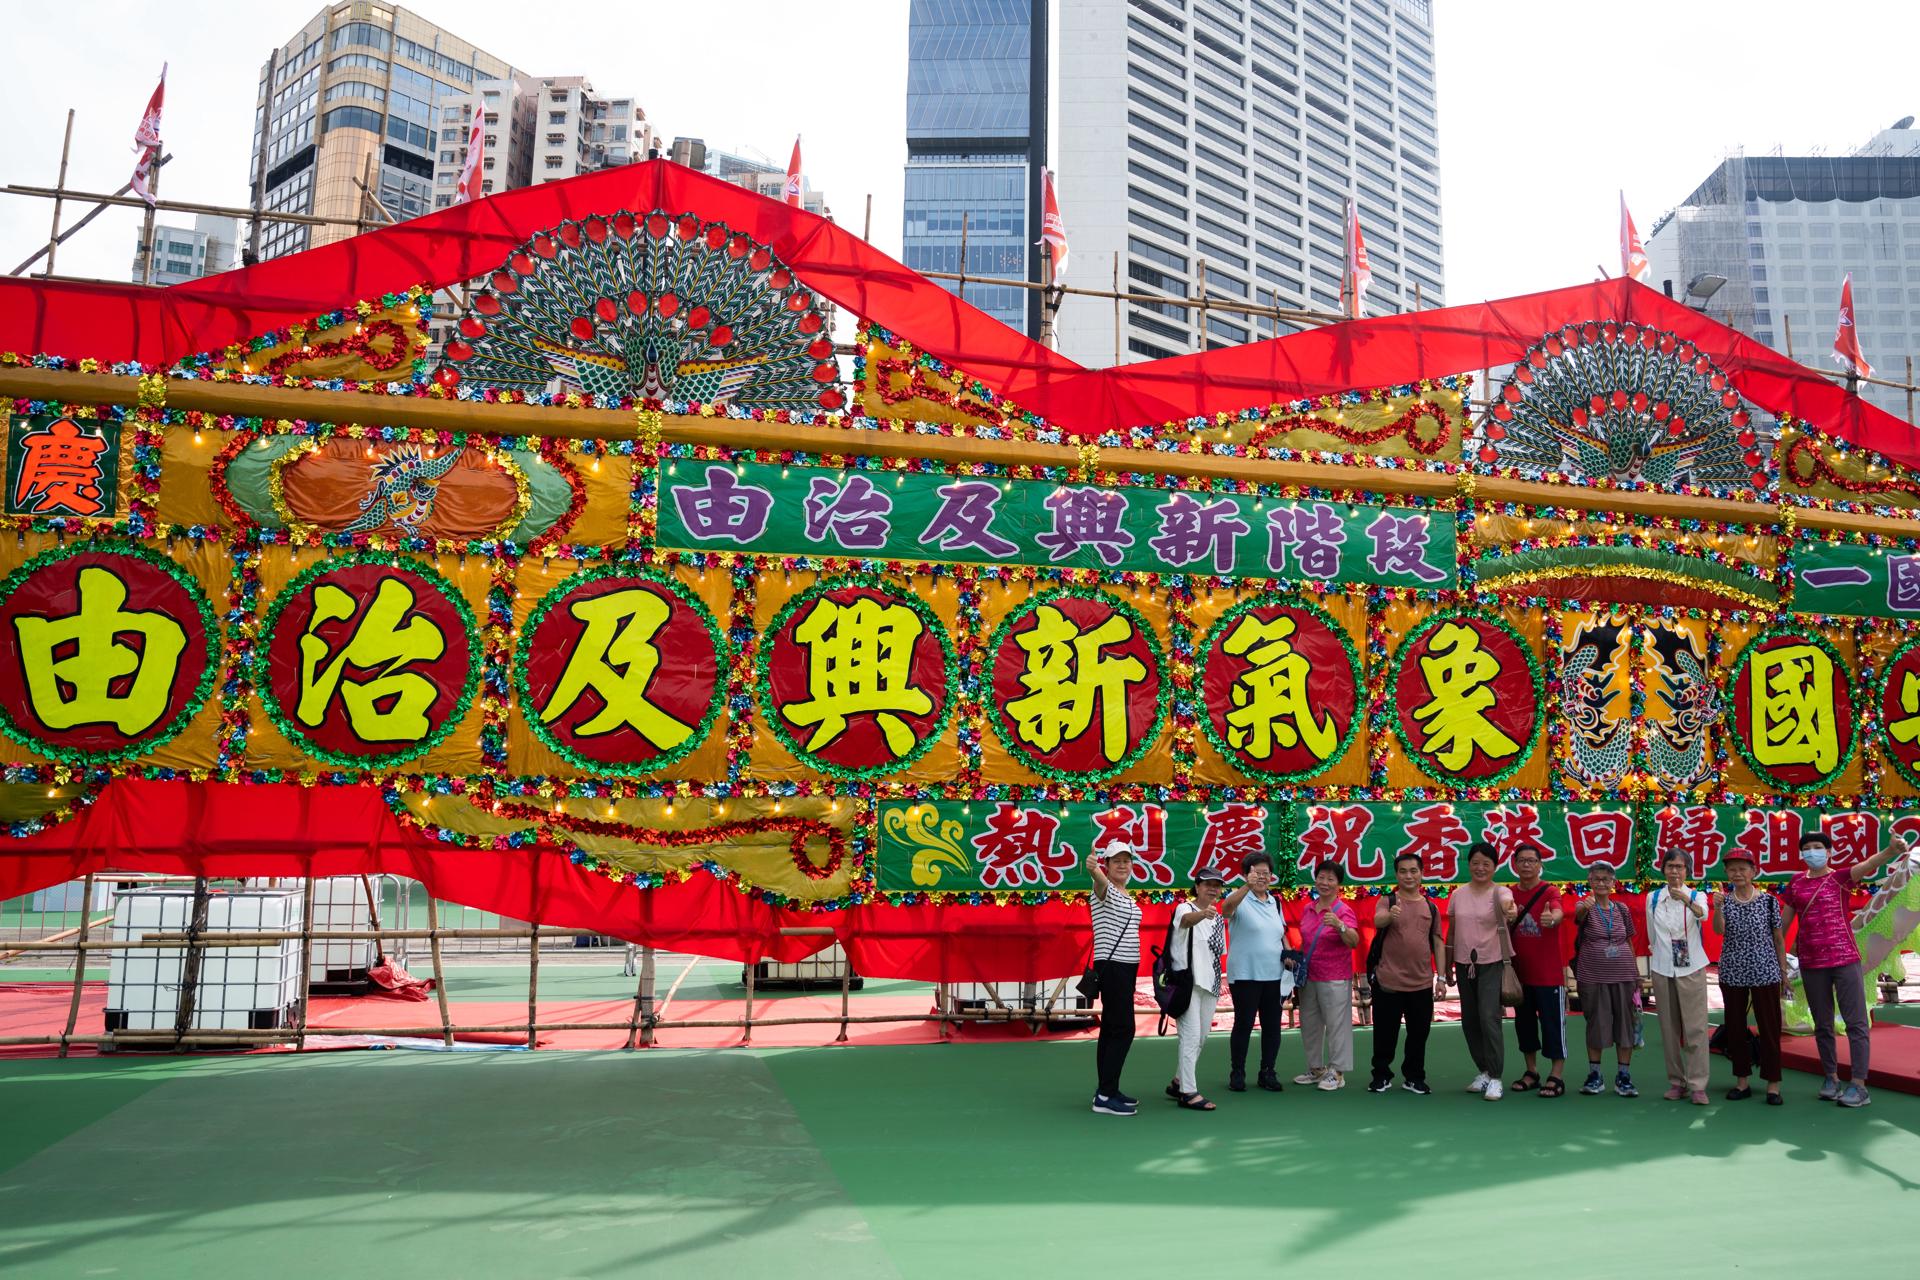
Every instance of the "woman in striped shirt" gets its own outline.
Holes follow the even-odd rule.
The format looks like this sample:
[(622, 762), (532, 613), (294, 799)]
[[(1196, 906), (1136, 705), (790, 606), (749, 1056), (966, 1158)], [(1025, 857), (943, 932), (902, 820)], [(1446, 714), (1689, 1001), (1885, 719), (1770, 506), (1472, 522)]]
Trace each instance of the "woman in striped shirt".
[(1108, 844), (1103, 852), (1090, 855), (1087, 864), (1091, 882), (1090, 912), (1093, 934), (1093, 967), (1098, 981), (1101, 1012), (1097, 1046), (1098, 1083), (1091, 1110), (1100, 1114), (1123, 1116), (1135, 1115), (1138, 1100), (1120, 1092), (1120, 1074), (1135, 1035), (1134, 994), (1138, 974), (1140, 909), (1125, 888), (1131, 876), (1133, 852), (1129, 845), (1118, 841)]

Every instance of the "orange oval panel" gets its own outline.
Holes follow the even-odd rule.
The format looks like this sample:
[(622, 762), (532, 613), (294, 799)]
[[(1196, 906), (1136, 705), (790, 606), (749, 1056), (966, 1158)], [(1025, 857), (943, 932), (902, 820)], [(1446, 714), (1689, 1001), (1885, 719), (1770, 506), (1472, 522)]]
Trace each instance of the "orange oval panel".
[(337, 437), (294, 449), (274, 464), (270, 486), (274, 509), (291, 528), (329, 532), (468, 541), (505, 537), (524, 517), (528, 503), (526, 474), (507, 456), (482, 448), (442, 449), (414, 444), (372, 443)]

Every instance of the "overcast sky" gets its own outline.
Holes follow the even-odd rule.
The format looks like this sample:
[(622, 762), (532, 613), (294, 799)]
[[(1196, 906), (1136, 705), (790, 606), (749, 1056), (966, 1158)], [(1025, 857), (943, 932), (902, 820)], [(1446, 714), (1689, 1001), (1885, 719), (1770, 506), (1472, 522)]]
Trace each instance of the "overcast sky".
[[(1617, 271), (1617, 191), (1623, 188), (1643, 233), (1731, 150), (1846, 153), (1920, 104), (1911, 62), (1920, 43), (1920, 1), (1847, 0), (1821, 7), (1803, 0), (1613, 0), (1577, 5), (1534, 0), (1436, 0), (1446, 285), (1450, 303), (1500, 297), (1593, 279), (1598, 264)], [(695, 135), (729, 149), (755, 148), (782, 163), (795, 133), (802, 133), (809, 182), (826, 192), (839, 222), (858, 231), (872, 193), (874, 243), (898, 253), (903, 154), (906, 0), (740, 1), (704, 6), (643, 0), (571, 8), (492, 0), (421, 0), (420, 13), (534, 74), (586, 74), (602, 93), (633, 94), (661, 133)], [(167, 169), (162, 194), (181, 199), (244, 204), (254, 86), (272, 43), (285, 40), (321, 7), (312, 0), (63, 1), (55, 6), (16, 0), (9, 7), (8, 123), (0, 135), (0, 183), (53, 185), (66, 106), (78, 107), (69, 186), (107, 192), (127, 181), (132, 131), (163, 59), (171, 61), (164, 136), (176, 159)], [(108, 213), (60, 250), (60, 272), (126, 279), (138, 218), (125, 210)], [(0, 270), (8, 270), (45, 240), (51, 202), (11, 196), (0, 199)]]

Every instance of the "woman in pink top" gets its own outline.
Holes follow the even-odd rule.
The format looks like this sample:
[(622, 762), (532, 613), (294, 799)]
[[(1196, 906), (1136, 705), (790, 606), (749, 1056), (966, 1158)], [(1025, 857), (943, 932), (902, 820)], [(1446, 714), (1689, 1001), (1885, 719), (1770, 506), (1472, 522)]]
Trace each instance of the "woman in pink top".
[(1489, 1100), (1500, 1100), (1503, 1094), (1504, 1042), (1501, 984), (1506, 955), (1501, 933), (1517, 912), (1509, 889), (1492, 883), (1498, 857), (1493, 847), (1481, 841), (1470, 846), (1468, 857), (1470, 883), (1454, 888), (1448, 900), (1448, 945), (1454, 979), (1459, 989), (1463, 1030), (1478, 1073), (1468, 1088)]
[(1306, 957), (1306, 972), (1297, 980), (1296, 989), (1306, 1056), (1306, 1070), (1294, 1080), (1329, 1092), (1344, 1087), (1344, 1075), (1353, 1068), (1352, 999), (1355, 948), (1359, 939), (1356, 915), (1341, 896), (1342, 870), (1336, 862), (1322, 862), (1315, 871), (1316, 899), (1306, 903), (1298, 928)]
[[(1848, 1107), (1866, 1106), (1871, 1101), (1867, 1083), (1870, 1060), (1870, 1020), (1859, 954), (1851, 929), (1850, 892), (1854, 884), (1873, 875), (1898, 851), (1892, 846), (1836, 874), (1830, 867), (1831, 843), (1824, 834), (1813, 833), (1800, 840), (1800, 852), (1806, 871), (1791, 880), (1780, 893), (1787, 926), (1797, 917), (1800, 922), (1796, 950), (1825, 1079), (1818, 1097)], [(1839, 1081), (1833, 1018), (1836, 1001), (1846, 1023), (1851, 1081), (1843, 1092)]]

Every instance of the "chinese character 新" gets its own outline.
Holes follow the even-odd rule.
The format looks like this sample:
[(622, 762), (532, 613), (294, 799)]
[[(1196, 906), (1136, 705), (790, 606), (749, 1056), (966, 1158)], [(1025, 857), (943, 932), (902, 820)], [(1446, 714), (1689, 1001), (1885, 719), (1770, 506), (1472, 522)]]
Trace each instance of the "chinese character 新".
[(676, 507), (689, 536), (697, 540), (725, 540), (741, 544), (751, 543), (765, 532), (774, 502), (772, 494), (766, 489), (741, 483), (733, 470), (727, 466), (714, 465), (707, 468), (705, 486), (675, 485), (672, 491)]
[(1070, 845), (1056, 843), (1060, 818), (1039, 809), (1025, 808), (1002, 801), (986, 819), (986, 830), (971, 838), (983, 885), (989, 888), (1020, 887), (1034, 884), (1056, 889), (1065, 883), (1066, 874), (1077, 866), (1077, 856)]
[(1277, 575), (1286, 573), (1289, 549), (1300, 576), (1313, 581), (1334, 581), (1341, 577), (1341, 548), (1346, 538), (1344, 524), (1334, 507), (1323, 502), (1296, 506), (1281, 506), (1267, 513), (1269, 539), (1267, 560), (1270, 571)]
[(1374, 549), (1366, 559), (1374, 572), (1383, 576), (1398, 574), (1409, 575), (1425, 583), (1440, 582), (1448, 576), (1444, 570), (1429, 563), (1427, 558), (1429, 534), (1428, 516), (1422, 515), (1403, 517), (1384, 511), (1364, 530), (1372, 540)]
[(1036, 544), (1049, 549), (1051, 561), (1066, 559), (1083, 547), (1091, 547), (1105, 564), (1111, 567), (1120, 564), (1125, 549), (1134, 545), (1134, 537), (1120, 526), (1128, 506), (1126, 494), (1094, 488), (1060, 488), (1043, 500), (1051, 515), (1052, 530), (1035, 535)]
[(110, 478), (103, 475), (102, 456), (110, 448), (104, 437), (84, 430), (71, 419), (62, 417), (40, 430), (28, 431), (20, 437), (22, 459), (11, 500), (14, 509), (33, 514), (44, 514), (63, 510), (79, 516), (95, 516), (107, 510), (101, 495)]
[(1434, 757), (1447, 770), (1458, 772), (1469, 764), (1476, 748), (1495, 760), (1518, 754), (1521, 745), (1487, 719), (1485, 712), (1496, 705), (1496, 693), (1488, 686), (1500, 673), (1500, 664), (1492, 654), (1481, 648), (1480, 635), (1472, 626), (1446, 621), (1435, 630), (1426, 652), (1418, 660), (1431, 700), (1411, 710), (1412, 717), (1423, 725), (1426, 735), (1422, 750)]
[(1367, 857), (1364, 839), (1373, 822), (1374, 814), (1368, 806), (1355, 804), (1343, 806), (1308, 806), (1306, 810), (1307, 825), (1300, 838), (1301, 852), (1297, 866), (1310, 872), (1322, 862), (1335, 862), (1352, 878), (1378, 878), (1384, 871), (1384, 859), (1378, 850)]
[(1176, 493), (1159, 507), (1160, 533), (1148, 541), (1151, 549), (1170, 566), (1182, 567), (1211, 558), (1215, 574), (1227, 574), (1233, 569), (1237, 537), (1250, 531), (1250, 526), (1241, 518), (1239, 504), (1229, 497), (1202, 504), (1185, 493)]
[(1289, 643), (1297, 628), (1294, 618), (1283, 615), (1266, 622), (1248, 613), (1238, 620), (1220, 643), (1224, 654), (1244, 658), (1252, 665), (1236, 677), (1230, 689), (1231, 708), (1225, 714), (1227, 742), (1256, 760), (1269, 760), (1276, 749), (1303, 745), (1320, 762), (1330, 758), (1339, 740), (1332, 714), (1324, 713), (1316, 720), (1307, 689), (1311, 663)]
[(901, 716), (925, 716), (934, 709), (934, 698), (911, 683), (914, 650), (926, 627), (919, 613), (907, 605), (863, 596), (844, 604), (822, 597), (794, 628), (794, 641), (807, 649), (807, 699), (782, 705), (780, 715), (793, 726), (814, 728), (805, 748), (816, 751), (830, 744), (847, 729), (851, 715), (873, 714), (888, 749), (896, 758), (908, 755), (918, 742), (914, 730)]
[(1835, 712), (1833, 659), (1822, 648), (1811, 644), (1792, 644), (1755, 652), (1749, 660), (1747, 687), (1752, 719), (1750, 747), (1757, 762), (1768, 767), (1804, 765), (1824, 774), (1838, 765), (1841, 747)]
[[(321, 726), (338, 694), (354, 734), (364, 742), (408, 742), (426, 736), (431, 728), (426, 715), (439, 693), (436, 683), (422, 675), (402, 670), (411, 663), (436, 661), (445, 651), (446, 639), (437, 625), (425, 616), (409, 616), (416, 601), (412, 590), (400, 578), (382, 578), (371, 603), (361, 612), (359, 601), (336, 584), (322, 582), (312, 590), (313, 613), (299, 641), (300, 677), (296, 719), (311, 729)], [(318, 631), (332, 621), (351, 622), (337, 651)], [(348, 679), (348, 668), (369, 673), (364, 679)]]
[(833, 478), (817, 476), (810, 480), (809, 494), (804, 501), (804, 535), (809, 541), (834, 543), (845, 549), (875, 550), (884, 548), (890, 533), (891, 497), (880, 491), (863, 475), (853, 474), (842, 484)]
[(612, 592), (573, 603), (568, 610), (585, 628), (574, 647), (554, 691), (539, 715), (548, 724), (564, 715), (589, 689), (600, 697), (603, 708), (572, 731), (579, 737), (593, 737), (626, 727), (634, 730), (663, 752), (678, 748), (695, 729), (655, 706), (646, 694), (662, 660), (654, 639), (672, 616), (672, 605), (658, 594), (640, 587)]
[(1055, 606), (1044, 603), (1035, 609), (1036, 626), (1015, 638), (1026, 657), (1020, 684), (1030, 692), (1007, 702), (1005, 710), (1022, 742), (1039, 751), (1049, 751), (1084, 734), (1099, 711), (1100, 749), (1108, 762), (1119, 762), (1128, 751), (1127, 688), (1149, 678), (1145, 664), (1132, 654), (1115, 657), (1102, 652), (1109, 646), (1123, 644), (1135, 636), (1134, 624), (1124, 615), (1113, 615), (1086, 631)]
[(933, 541), (942, 552), (952, 553), (962, 549), (976, 549), (990, 556), (1003, 559), (1012, 557), (1020, 550), (1017, 544), (994, 533), (991, 526), (996, 515), (996, 505), (1003, 492), (989, 481), (956, 481), (937, 488), (943, 504), (918, 539), (922, 545)]
[(188, 638), (183, 625), (161, 612), (125, 610), (128, 587), (109, 569), (89, 565), (77, 574), (78, 612), (62, 618), (23, 616), (13, 619), (30, 704), (37, 718), (51, 730), (66, 730), (89, 724), (112, 724), (122, 735), (135, 736), (153, 727), (168, 711), (172, 686)]

